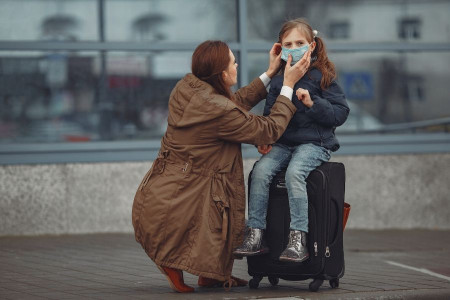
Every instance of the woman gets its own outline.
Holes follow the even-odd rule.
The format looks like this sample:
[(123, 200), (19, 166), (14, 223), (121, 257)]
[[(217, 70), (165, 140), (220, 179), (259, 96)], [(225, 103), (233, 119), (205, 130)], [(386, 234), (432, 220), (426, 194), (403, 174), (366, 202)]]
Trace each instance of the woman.
[(184, 284), (182, 270), (199, 276), (198, 286), (213, 286), (221, 283), (229, 287), (246, 285), (247, 281), (231, 276), (233, 257), (232, 250), (242, 242), (242, 233), (244, 229), (245, 193), (241, 146), (241, 142), (257, 145), (274, 143), (282, 134), (296, 110), (295, 105), (291, 102), (294, 84), (305, 74), (310, 62), (309, 55), (294, 65), (286, 64), (283, 90), (272, 108), (270, 116), (265, 117), (252, 114), (248, 111), (266, 96), (270, 78), (278, 72), (280, 65), (280, 44), (274, 44), (270, 52), (269, 67), (267, 71), (248, 85), (233, 94), (230, 88), (237, 83), (237, 65), (233, 54), (225, 43), (220, 41), (206, 41), (198, 46), (192, 55), (192, 72), (179, 81), (171, 93), (169, 103), (168, 128), (161, 142), (161, 148), (158, 156), (140, 184), (133, 203), (132, 218), (136, 239), (166, 277), (174, 290), (178, 292), (193, 292), (193, 288)]

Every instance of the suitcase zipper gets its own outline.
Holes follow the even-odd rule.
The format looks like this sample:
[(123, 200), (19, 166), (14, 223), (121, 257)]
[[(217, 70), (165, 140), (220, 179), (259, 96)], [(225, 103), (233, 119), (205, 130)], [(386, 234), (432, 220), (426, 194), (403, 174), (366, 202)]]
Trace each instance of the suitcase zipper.
[(314, 229), (315, 227), (314, 234), (314, 256), (318, 257), (318, 244), (317, 239), (318, 241), (317, 234), (317, 226), (316, 213), (313, 205), (310, 205), (312, 212), (312, 217), (313, 217), (311, 221), (313, 221)]
[[(329, 220), (330, 216), (329, 201), (324, 201), (324, 206), (326, 213), (326, 222), (325, 239), (325, 243), (326, 247), (325, 248), (325, 252), (324, 256), (328, 258), (329, 257), (331, 256), (330, 250), (328, 244), (329, 240), (330, 222)], [(323, 184), (322, 186), (324, 193), (324, 199), (328, 199), (326, 192), (327, 191), (326, 186), (326, 176), (324, 172), (322, 170), (316, 169), (321, 175), (323, 180)]]
[(331, 254), (330, 253), (329, 247), (327, 245), (325, 253), (325, 257), (328, 257), (326, 258), (330, 257)]

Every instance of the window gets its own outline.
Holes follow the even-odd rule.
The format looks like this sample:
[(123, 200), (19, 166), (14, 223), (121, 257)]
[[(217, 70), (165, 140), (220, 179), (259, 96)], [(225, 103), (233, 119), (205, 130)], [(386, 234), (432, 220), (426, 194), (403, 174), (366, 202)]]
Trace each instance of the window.
[(106, 39), (110, 41), (138, 41), (142, 42), (157, 41), (186, 42), (199, 42), (209, 39), (218, 39), (230, 42), (237, 40), (237, 11), (235, 2), (226, 0), (212, 0), (208, 1), (202, 0), (162, 0), (106, 0), (105, 9)]
[(416, 39), (420, 39), (421, 37), (421, 22), (419, 18), (405, 18), (400, 21), (399, 28), (399, 38), (402, 39), (407, 39), (411, 40)]
[(0, 31), (0, 40), (21, 40), (48, 41), (52, 40), (57, 41), (69, 41), (92, 40), (98, 39), (98, 30), (97, 1), (87, 0), (65, 0), (61, 1), (49, 0), (2, 0), (0, 3), (0, 18), (1, 22)]
[[(157, 145), (166, 127), (168, 97), (176, 82), (189, 71), (192, 52), (199, 43), (207, 39), (221, 39), (228, 43), (239, 62), (239, 85), (246, 84), (266, 70), (269, 50), (278, 39), (279, 29), (285, 20), (304, 16), (325, 41), (330, 59), (335, 63), (338, 73), (338, 81), (347, 94), (351, 107), (349, 121), (340, 129), (343, 134), (359, 134), (401, 123), (407, 128), (421, 122), (438, 122), (437, 128), (448, 125), (450, 107), (446, 97), (450, 92), (446, 79), (450, 76), (450, 37), (444, 29), (450, 27), (450, 1), (333, 1), (258, 0), (2, 0), (0, 7), (0, 160), (6, 152), (15, 155), (16, 148), (30, 154), (28, 161), (40, 161), (29, 149), (46, 149), (49, 163), (53, 160), (54, 149), (97, 149), (102, 142), (102, 150), (112, 146), (111, 159), (118, 148), (138, 147), (141, 154), (148, 152), (139, 148), (144, 141)], [(253, 111), (260, 114), (265, 103), (261, 102)], [(97, 155), (92, 161), (105, 159)]]
[(350, 24), (346, 21), (331, 21), (328, 27), (328, 35), (330, 39), (348, 39), (350, 35), (349, 33), (350, 29)]

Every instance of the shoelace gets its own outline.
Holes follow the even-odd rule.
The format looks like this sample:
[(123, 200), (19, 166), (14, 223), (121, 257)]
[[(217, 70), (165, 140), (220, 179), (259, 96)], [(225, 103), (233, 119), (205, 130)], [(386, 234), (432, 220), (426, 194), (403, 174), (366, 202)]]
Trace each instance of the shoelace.
[(255, 233), (252, 229), (249, 234), (248, 240), (246, 241), (250, 244), (253, 244), (255, 239), (256, 239)]
[(297, 251), (301, 251), (300, 250), (302, 244), (301, 241), (302, 235), (301, 237), (301, 233), (297, 235), (295, 233), (291, 233), (291, 237), (290, 246), (294, 247)]

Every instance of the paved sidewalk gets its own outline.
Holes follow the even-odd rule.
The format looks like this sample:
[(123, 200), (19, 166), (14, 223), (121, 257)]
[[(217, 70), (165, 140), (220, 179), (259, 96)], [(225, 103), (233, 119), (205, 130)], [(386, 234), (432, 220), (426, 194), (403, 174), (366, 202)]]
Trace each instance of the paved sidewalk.
[[(272, 287), (265, 277), (257, 290), (246, 288), (234, 288), (228, 292), (221, 288), (199, 288), (196, 284), (197, 277), (185, 273), (185, 280), (188, 284), (196, 287), (196, 293), (188, 294), (179, 294), (172, 292), (166, 280), (130, 234), (109, 234), (21, 237), (0, 237), (0, 299), (255, 299), (266, 298), (289, 299), (450, 299), (450, 231), (409, 230), (405, 231), (378, 231), (346, 230), (345, 235), (346, 274), (341, 280), (339, 289), (331, 289), (326, 281), (317, 293), (313, 293), (308, 290), (310, 280), (294, 282), (281, 280), (278, 286)], [(249, 280), (245, 259), (236, 261), (233, 274)]]

